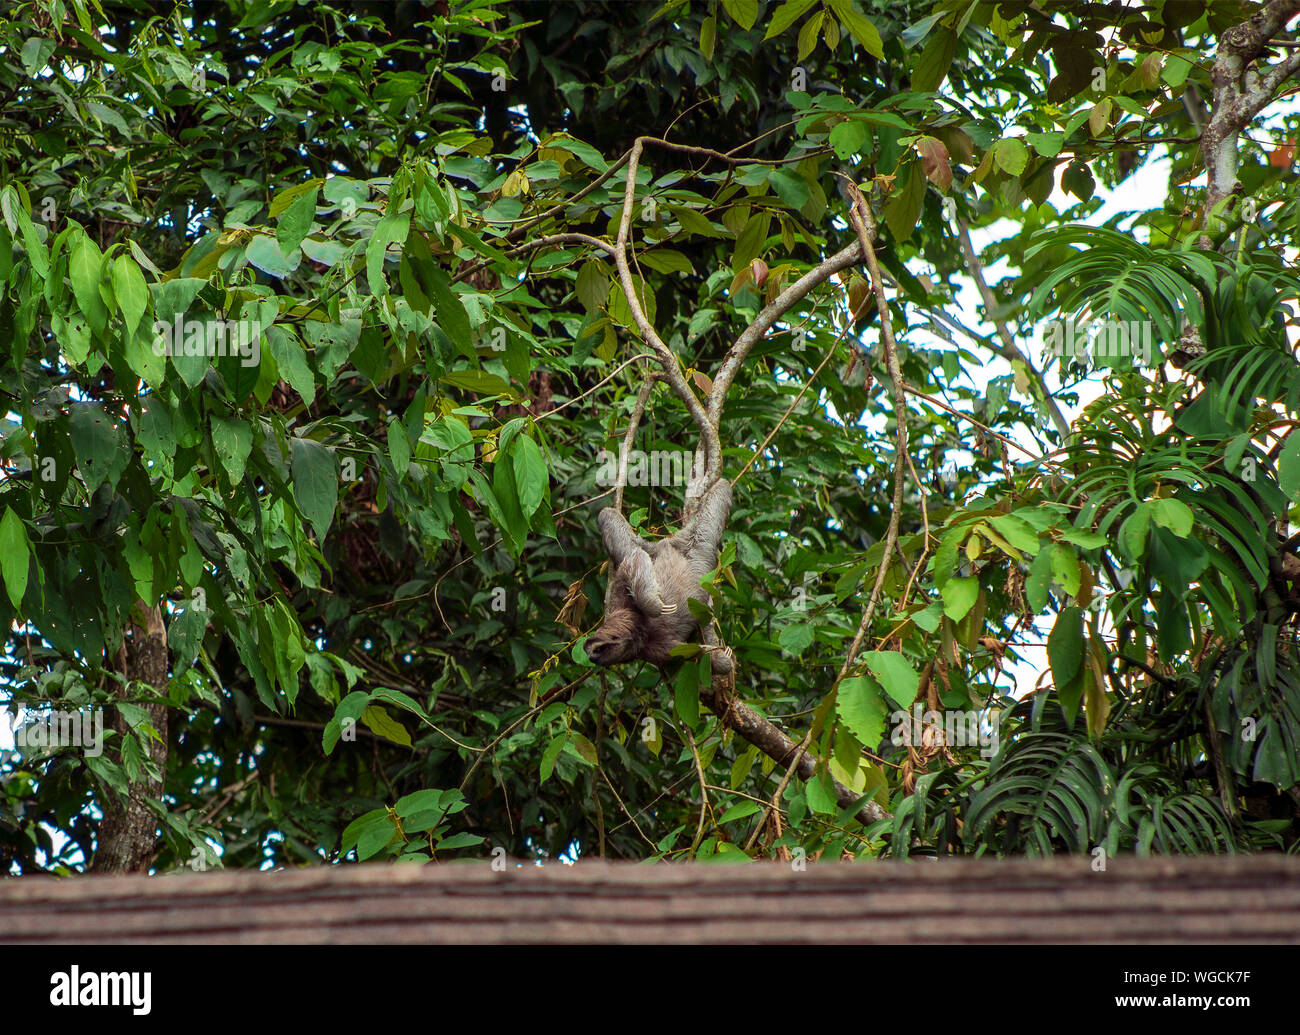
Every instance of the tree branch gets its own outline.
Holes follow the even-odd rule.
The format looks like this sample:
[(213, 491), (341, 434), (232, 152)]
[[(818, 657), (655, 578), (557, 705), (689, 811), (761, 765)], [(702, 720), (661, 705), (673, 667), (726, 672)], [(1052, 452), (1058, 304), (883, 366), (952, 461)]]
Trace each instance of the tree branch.
[(958, 220), (960, 246), (969, 272), (983, 300), (988, 321), (992, 323), (1002, 343), (1002, 348), (996, 352), (1010, 362), (1020, 362), (1039, 389), (1042, 399), (1055, 426), (1063, 440), (1069, 435), (1069, 426), (1051, 394), (1044, 377), (1031, 360), (1016, 345), (1005, 323), (999, 316), (997, 302), (984, 276), (982, 266), (973, 248), (969, 230), (964, 220)]
[[(655, 353), (666, 381), (687, 407), (699, 431), (706, 458), (705, 469), (716, 473), (720, 468), (721, 449), (716, 424), (711, 420), (700, 401), (686, 381), (676, 356), (658, 334), (646, 316), (636, 289), (626, 252), (635, 198), (636, 173), (643, 145), (649, 138), (637, 138), (628, 157), (623, 209), (615, 245), (612, 253), (626, 301), (643, 338)], [(687, 498), (698, 497), (711, 482), (707, 477), (703, 482), (697, 482), (693, 473), (687, 488)], [(692, 151), (702, 150), (671, 145), (672, 149)]]
[(1300, 13), (1300, 0), (1272, 0), (1248, 19), (1223, 33), (1211, 74), (1213, 93), (1210, 116), (1201, 137), (1202, 158), (1207, 171), (1207, 190), (1202, 233), (1197, 242), (1202, 248), (1213, 248), (1211, 232), (1220, 222), (1222, 204), (1241, 187), (1238, 177), (1238, 138), (1245, 126), (1270, 102), (1281, 83), (1300, 68), (1294, 53), (1273, 67), (1261, 71), (1251, 67), (1268, 48), (1270, 39), (1292, 18)]
[(818, 264), (784, 290), (742, 331), (728, 351), (719, 367), (710, 392), (708, 410), (709, 419), (716, 424), (720, 419), (727, 393), (751, 349), (784, 314), (812, 290), (835, 274), (861, 261), (862, 254), (859, 243), (855, 241)]

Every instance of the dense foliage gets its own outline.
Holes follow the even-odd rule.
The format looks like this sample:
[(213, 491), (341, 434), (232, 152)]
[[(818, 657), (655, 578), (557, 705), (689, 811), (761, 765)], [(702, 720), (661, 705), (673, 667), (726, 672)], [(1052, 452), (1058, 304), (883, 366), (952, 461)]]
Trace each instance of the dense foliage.
[[(102, 755), (81, 744), (28, 745), (0, 761), (0, 868), (12, 872), (87, 870), (113, 811), (141, 809), (161, 831), (145, 865), (253, 867), (363, 858), (591, 855), (720, 859), (749, 855), (1239, 851), (1300, 845), (1300, 563), (1288, 521), (1300, 491), (1300, 368), (1296, 361), (1294, 116), (1262, 112), (1245, 135), (1228, 134), (1236, 187), (1220, 200), (1204, 178), (1221, 42), (1261, 4), (838, 0), (507, 3), (500, 0), (327, 4), (235, 0), (160, 11), (141, 0), (20, 0), (0, 20), (0, 386), (4, 398), (0, 530), (3, 693), (15, 713), (107, 715)], [(592, 669), (580, 647), (600, 611), (604, 582), (594, 513), (609, 502), (606, 470), (656, 356), (611, 261), (626, 216), (636, 300), (703, 400), (735, 340), (785, 289), (856, 239), (839, 173), (860, 185), (879, 222), (878, 252), (906, 404), (905, 456), (877, 301), (859, 261), (795, 299), (746, 354), (718, 428), (736, 499), (713, 599), (719, 634), (736, 656), (735, 695), (808, 747), (818, 774), (802, 781), (701, 707), (708, 667)], [(699, 449), (697, 428), (673, 389), (653, 387), (634, 446), (645, 454)], [(1164, 203), (1088, 226), (1102, 199), (1152, 156), (1170, 160)], [(659, 532), (678, 523), (685, 481), (631, 478), (624, 507), (635, 525)], [(1039, 348), (1076, 317), (1122, 329), (1117, 349)], [(970, 279), (988, 283), (982, 331), (955, 304)], [(1015, 674), (1045, 639), (1047, 661), (1032, 693), (1017, 700)], [(888, 813), (872, 823), (835, 798), (837, 783)], [(629, 186), (626, 154), (640, 132), (669, 144), (647, 144)], [(147, 642), (165, 643), (164, 677), (148, 679)], [(855, 642), (882, 564), (882, 599)], [(896, 711), (924, 721), (900, 744)]]

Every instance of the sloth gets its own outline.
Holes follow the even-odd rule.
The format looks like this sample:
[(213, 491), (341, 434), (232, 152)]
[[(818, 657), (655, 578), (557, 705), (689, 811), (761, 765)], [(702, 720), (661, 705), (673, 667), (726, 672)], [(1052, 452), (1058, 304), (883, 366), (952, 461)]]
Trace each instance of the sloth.
[(727, 521), (732, 500), (731, 484), (724, 478), (714, 482), (682, 529), (664, 540), (642, 541), (619, 511), (606, 507), (597, 518), (612, 565), (604, 619), (586, 642), (585, 651), (595, 665), (606, 666), (639, 659), (661, 667), (670, 661), (670, 650), (691, 638), (700, 626), (689, 610), (688, 599), (708, 601), (708, 593), (699, 582), (716, 565), (720, 540)]

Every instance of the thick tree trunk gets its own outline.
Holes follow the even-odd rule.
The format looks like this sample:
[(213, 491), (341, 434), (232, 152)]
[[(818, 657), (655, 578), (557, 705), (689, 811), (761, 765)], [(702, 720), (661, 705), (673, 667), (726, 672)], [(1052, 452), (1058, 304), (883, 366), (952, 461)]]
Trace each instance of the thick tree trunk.
[[(100, 873), (147, 872), (154, 855), (157, 838), (157, 818), (146, 799), (161, 797), (162, 781), (146, 780), (131, 786), (126, 803), (109, 796), (103, 804), (105, 816), (98, 833), (98, 846), (91, 869)], [(168, 653), (166, 633), (159, 607), (148, 607), (139, 602), (136, 609), (137, 617), (143, 616), (143, 626), (135, 622), (131, 624), (119, 656), (122, 673), (127, 679), (146, 683), (165, 696), (168, 682)], [(150, 721), (159, 734), (160, 740), (148, 742), (149, 755), (164, 774), (167, 760), (168, 715), (165, 703), (144, 705)], [(108, 723), (123, 738), (132, 735), (119, 711), (113, 708)]]

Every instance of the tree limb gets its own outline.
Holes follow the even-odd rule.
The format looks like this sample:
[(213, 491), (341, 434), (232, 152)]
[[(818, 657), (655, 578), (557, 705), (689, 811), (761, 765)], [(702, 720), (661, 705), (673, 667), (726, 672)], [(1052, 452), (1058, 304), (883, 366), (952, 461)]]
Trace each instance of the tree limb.
[(1063, 440), (1069, 435), (1069, 426), (1052, 395), (1042, 374), (1031, 360), (1016, 345), (1005, 323), (999, 316), (997, 302), (984, 276), (982, 266), (973, 248), (969, 230), (964, 220), (958, 220), (960, 246), (969, 272), (983, 300), (988, 321), (992, 323), (1002, 343), (1002, 348), (996, 352), (1010, 362), (1020, 362), (1037, 386), (1052, 421)]
[(1201, 137), (1201, 154), (1208, 174), (1203, 230), (1197, 244), (1206, 249), (1213, 247), (1211, 232), (1221, 219), (1221, 205), (1241, 187), (1238, 175), (1238, 139), (1242, 130), (1274, 97), (1276, 90), (1285, 79), (1300, 70), (1300, 55), (1292, 54), (1272, 67), (1261, 70), (1251, 67), (1268, 50), (1269, 42), (1288, 21), (1300, 13), (1300, 0), (1272, 0), (1248, 19), (1222, 33), (1211, 75), (1213, 93), (1210, 116)]

